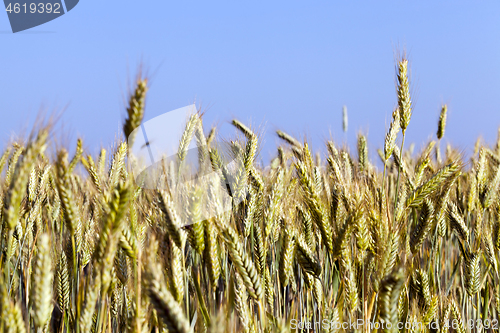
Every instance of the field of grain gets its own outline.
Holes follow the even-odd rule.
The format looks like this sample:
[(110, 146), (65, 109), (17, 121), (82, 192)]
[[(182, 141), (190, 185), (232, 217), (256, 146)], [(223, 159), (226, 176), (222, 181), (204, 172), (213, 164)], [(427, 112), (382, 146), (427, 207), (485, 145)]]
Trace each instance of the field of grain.
[[(203, 128), (201, 114), (194, 114), (188, 121), (178, 149), (176, 165), (182, 167), (190, 141), (197, 141), (199, 166), (207, 162), (220, 183), (205, 183), (185, 193), (182, 210), (175, 203), (175, 188), (142, 189), (129, 170), (130, 155), (125, 142), (94, 157), (86, 153), (78, 139), (76, 153), (70, 157), (65, 148), (49, 154), (51, 126), (40, 125), (27, 141), (11, 143), (0, 156), (1, 186), (0, 332), (288, 332), (293, 331), (328, 332), (480, 332), (497, 330), (500, 313), (500, 287), (498, 269), (500, 242), (500, 140), (493, 148), (478, 143), (470, 162), (451, 146), (440, 151), (440, 141), (445, 132), (447, 108), (444, 104), (436, 126), (436, 138), (417, 153), (405, 148), (405, 132), (411, 124), (412, 107), (407, 59), (399, 58), (396, 68), (396, 106), (383, 148), (378, 151), (384, 169), (368, 159), (366, 138), (359, 134), (357, 152), (353, 154), (332, 142), (326, 142), (328, 155), (314, 154), (306, 143), (278, 131), (283, 143), (266, 169), (254, 162), (260, 139), (248, 126), (234, 119), (233, 124), (242, 134), (242, 139), (230, 141), (231, 151), (220, 151), (214, 143), (215, 132)], [(123, 129), (125, 138), (142, 123), (148, 86), (145, 78), (139, 78), (131, 96)], [(237, 186), (227, 191), (234, 202), (228, 211), (220, 209), (218, 187), (230, 177), (221, 156), (232, 153), (242, 167), (231, 177)], [(164, 177), (171, 179), (179, 175), (166, 168)], [(213, 209), (211, 217), (204, 220), (202, 210)]]

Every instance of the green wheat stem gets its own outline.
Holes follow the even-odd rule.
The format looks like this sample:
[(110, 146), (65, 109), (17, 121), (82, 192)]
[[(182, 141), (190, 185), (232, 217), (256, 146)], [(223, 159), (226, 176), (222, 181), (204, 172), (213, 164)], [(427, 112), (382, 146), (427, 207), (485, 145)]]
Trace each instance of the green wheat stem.
[(398, 169), (398, 173), (396, 185), (396, 189), (394, 203), (394, 212), (396, 211), (397, 207), (399, 191), (399, 187), (400, 177), (402, 166), (404, 162), (402, 158), (403, 156), (403, 150), (405, 139), (405, 132), (403, 132), (402, 139), (402, 141), (400, 153), (400, 158), (401, 164)]

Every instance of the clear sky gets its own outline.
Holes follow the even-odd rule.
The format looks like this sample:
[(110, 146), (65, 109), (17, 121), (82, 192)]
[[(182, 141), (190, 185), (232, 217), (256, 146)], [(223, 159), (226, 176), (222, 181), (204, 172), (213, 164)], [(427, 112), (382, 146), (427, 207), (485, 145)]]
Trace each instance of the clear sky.
[[(405, 47), (409, 54), (412, 72), (414, 111), (407, 133), (408, 139), (420, 146), (435, 135), (441, 103), (449, 103), (449, 113), (445, 139), (464, 150), (471, 150), (479, 134), (493, 146), (500, 123), (500, 1), (245, 1), (102, 1), (82, 0), (72, 11), (53, 21), (21, 33), (11, 34), (6, 12), (0, 16), (1, 63), (0, 70), (0, 97), (1, 103), (0, 140), (5, 144), (13, 133), (29, 127), (40, 109), (52, 110), (66, 108), (61, 121), (73, 147), (78, 136), (83, 137), (87, 149), (96, 153), (101, 146), (109, 146), (120, 132), (124, 115), (127, 81), (134, 76), (141, 58), (154, 75), (147, 99), (145, 120), (196, 101), (209, 108), (204, 119), (207, 130), (213, 123), (227, 129), (233, 117), (263, 129), (265, 143), (261, 156), (265, 161), (273, 154), (278, 141), (274, 133), (277, 128), (299, 136), (307, 135), (316, 149), (330, 134), (340, 142), (347, 140), (353, 148), (359, 129), (367, 134), (372, 157), (381, 146), (396, 102), (394, 62), (395, 49)], [(347, 135), (342, 134), (341, 113), (343, 104), (348, 107), (349, 129)]]

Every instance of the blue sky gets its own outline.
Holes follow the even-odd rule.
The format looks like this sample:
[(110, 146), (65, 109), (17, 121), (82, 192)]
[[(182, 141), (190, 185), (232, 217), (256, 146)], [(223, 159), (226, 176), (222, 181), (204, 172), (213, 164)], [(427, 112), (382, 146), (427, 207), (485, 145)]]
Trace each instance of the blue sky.
[[(414, 111), (407, 133), (408, 140), (420, 146), (435, 135), (441, 103), (449, 103), (449, 112), (445, 138), (461, 149), (470, 151), (479, 135), (491, 144), (495, 143), (500, 119), (500, 3), (496, 1), (418, 1), (337, 2), (333, 1), (273, 1), (231, 2), (209, 1), (103, 1), (82, 0), (72, 11), (55, 20), (22, 33), (11, 34), (6, 12), (0, 16), (0, 39), (2, 43), (0, 78), (1, 105), (0, 142), (6, 143), (12, 134), (29, 128), (39, 110), (66, 110), (59, 123), (71, 141), (62, 142), (74, 146), (77, 137), (83, 137), (86, 149), (94, 153), (102, 146), (109, 146), (120, 133), (124, 116), (127, 81), (134, 76), (141, 58), (154, 75), (147, 99), (146, 120), (196, 101), (209, 108), (204, 119), (206, 128), (218, 123), (223, 135), (230, 135), (232, 129), (228, 122), (234, 117), (263, 131), (264, 145), (260, 156), (267, 161), (274, 153), (278, 140), (273, 132), (280, 129), (300, 137), (306, 135), (317, 149), (330, 134), (339, 142), (347, 141), (354, 148), (357, 131), (367, 134), (372, 157), (381, 146), (395, 101), (394, 49), (406, 47), (411, 61)], [(343, 104), (348, 106), (349, 128), (347, 135), (342, 134), (341, 113)]]

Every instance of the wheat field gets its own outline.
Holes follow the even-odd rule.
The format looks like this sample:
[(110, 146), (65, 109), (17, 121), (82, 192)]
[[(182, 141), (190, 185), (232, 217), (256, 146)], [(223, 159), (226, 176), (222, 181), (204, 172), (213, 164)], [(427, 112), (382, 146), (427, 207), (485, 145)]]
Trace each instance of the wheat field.
[[(9, 144), (0, 156), (1, 188), (1, 237), (0, 312), (1, 332), (441, 332), (492, 332), (497, 330), (500, 311), (500, 287), (498, 269), (500, 242), (500, 139), (493, 148), (478, 142), (470, 161), (449, 145), (441, 152), (448, 106), (443, 105), (437, 124), (436, 138), (417, 153), (405, 147), (404, 137), (412, 116), (408, 62), (403, 56), (396, 63), (396, 105), (383, 147), (378, 151), (383, 169), (368, 159), (367, 138), (359, 133), (356, 154), (328, 140), (326, 156), (311, 151), (308, 144), (278, 130), (282, 143), (268, 167), (255, 162), (260, 140), (251, 128), (236, 120), (232, 122), (243, 136), (231, 142), (230, 152), (220, 151), (214, 143), (215, 129), (205, 132), (200, 113), (191, 115), (179, 145), (178, 166), (184, 160), (190, 141), (197, 140), (199, 165), (207, 162), (223, 183), (228, 174), (221, 155), (233, 153), (242, 162), (234, 178), (237, 188), (226, 193), (233, 199), (230, 209), (204, 219), (200, 211), (209, 206), (217, 208), (220, 193), (212, 189), (218, 184), (203, 184), (187, 193), (181, 210), (175, 203), (175, 188), (144, 189), (136, 181), (127, 165), (131, 157), (125, 141), (95, 157), (83, 151), (83, 141), (76, 141), (76, 153), (70, 156), (64, 147), (49, 155), (51, 126), (39, 126), (26, 141)], [(125, 139), (142, 123), (148, 80), (140, 76), (130, 97), (123, 129)], [(175, 178), (178, 174), (165, 170), (165, 178)], [(185, 218), (194, 223), (183, 227)], [(348, 117), (344, 108), (345, 129)]]

